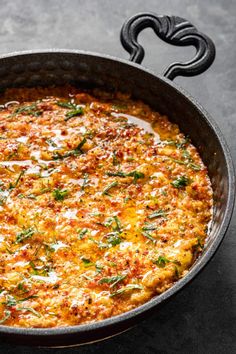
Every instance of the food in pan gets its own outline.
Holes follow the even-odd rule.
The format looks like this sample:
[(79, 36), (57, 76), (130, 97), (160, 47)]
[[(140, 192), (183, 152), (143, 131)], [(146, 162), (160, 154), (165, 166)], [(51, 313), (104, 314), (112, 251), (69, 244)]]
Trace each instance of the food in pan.
[(21, 327), (56, 327), (82, 324), (102, 320), (128, 311), (142, 304), (171, 287), (176, 281), (185, 275), (201, 251), (205, 241), (212, 208), (212, 190), (207, 171), (196, 149), (191, 143), (167, 117), (155, 112), (143, 102), (133, 100), (121, 93), (107, 93), (96, 90), (87, 92), (71, 87), (60, 88), (10, 89), (1, 95), (0, 128), (0, 324)]

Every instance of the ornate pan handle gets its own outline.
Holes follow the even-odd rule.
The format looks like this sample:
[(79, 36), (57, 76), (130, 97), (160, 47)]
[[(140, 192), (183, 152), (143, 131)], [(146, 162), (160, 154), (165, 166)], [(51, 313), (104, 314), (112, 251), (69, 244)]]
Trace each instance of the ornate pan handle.
[(147, 27), (151, 27), (159, 38), (172, 45), (183, 46), (193, 45), (196, 49), (196, 53), (193, 59), (184, 63), (176, 62), (172, 64), (164, 70), (163, 75), (172, 81), (177, 76), (195, 76), (207, 70), (214, 60), (215, 56), (215, 46), (211, 39), (204, 34), (198, 31), (191, 23), (184, 19), (176, 16), (169, 16), (157, 15), (153, 13), (141, 13), (135, 15), (127, 20), (122, 27), (120, 36), (122, 45), (130, 54), (130, 60), (140, 64), (145, 56), (144, 48), (139, 44), (137, 39), (140, 32)]

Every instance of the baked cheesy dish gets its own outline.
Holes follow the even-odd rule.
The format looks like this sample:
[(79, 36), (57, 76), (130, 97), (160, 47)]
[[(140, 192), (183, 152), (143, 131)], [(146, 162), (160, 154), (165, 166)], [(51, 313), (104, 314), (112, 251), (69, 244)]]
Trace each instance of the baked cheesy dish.
[(23, 327), (56, 327), (83, 324), (101, 320), (129, 311), (168, 289), (180, 278), (186, 274), (203, 247), (212, 213), (212, 190), (207, 171), (196, 149), (191, 143), (167, 117), (159, 114), (140, 101), (131, 100), (128, 96), (120, 93), (106, 93), (95, 90), (88, 92), (70, 87), (62, 88), (10, 89), (1, 94), (0, 119), (0, 322), (4, 325)]

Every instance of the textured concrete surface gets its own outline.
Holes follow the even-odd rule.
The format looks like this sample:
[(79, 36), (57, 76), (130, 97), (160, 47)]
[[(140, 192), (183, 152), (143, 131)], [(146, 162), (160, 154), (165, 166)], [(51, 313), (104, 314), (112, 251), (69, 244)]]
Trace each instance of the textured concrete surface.
[[(161, 14), (175, 14), (188, 19), (214, 40), (217, 50), (217, 57), (215, 63), (206, 73), (194, 78), (177, 78), (177, 82), (195, 96), (212, 115), (225, 135), (235, 160), (236, 160), (236, 40), (236, 0), (230, 0), (118, 0), (99, 0), (95, 1), (67, 0), (62, 1), (40, 0), (0, 0), (0, 54), (17, 50), (58, 47), (63, 48), (73, 48), (101, 52), (124, 58), (128, 58), (119, 42), (119, 31), (124, 20), (129, 16), (142, 11), (152, 11)], [(13, 344), (0, 344), (0, 354), (61, 353), (70, 354), (79, 353), (83, 354), (100, 353), (140, 353), (150, 354), (154, 353), (167, 354), (171, 353), (230, 354), (236, 352), (236, 224), (235, 216), (223, 243), (213, 260), (201, 274), (187, 288), (164, 307), (152, 318), (147, 320), (131, 330), (115, 338), (96, 344), (70, 349), (33, 349), (26, 347), (18, 347)], [(175, 59), (188, 59), (193, 53), (193, 49), (171, 47), (159, 42), (151, 30), (147, 30), (139, 36), (146, 49), (144, 65), (159, 73), (166, 64)]]

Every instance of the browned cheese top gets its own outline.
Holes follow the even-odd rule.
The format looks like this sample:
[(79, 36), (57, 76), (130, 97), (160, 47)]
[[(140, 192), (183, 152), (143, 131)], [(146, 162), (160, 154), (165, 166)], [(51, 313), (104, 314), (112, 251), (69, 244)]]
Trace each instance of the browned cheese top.
[(212, 191), (207, 172), (196, 149), (191, 143), (167, 117), (155, 112), (142, 102), (133, 100), (121, 93), (109, 94), (97, 90), (86, 92), (70, 87), (43, 89), (9, 89), (1, 96), (0, 121), (0, 322), (4, 325), (27, 327), (50, 327), (82, 324), (97, 321), (129, 311), (165, 291), (186, 274), (204, 245), (212, 208)]

